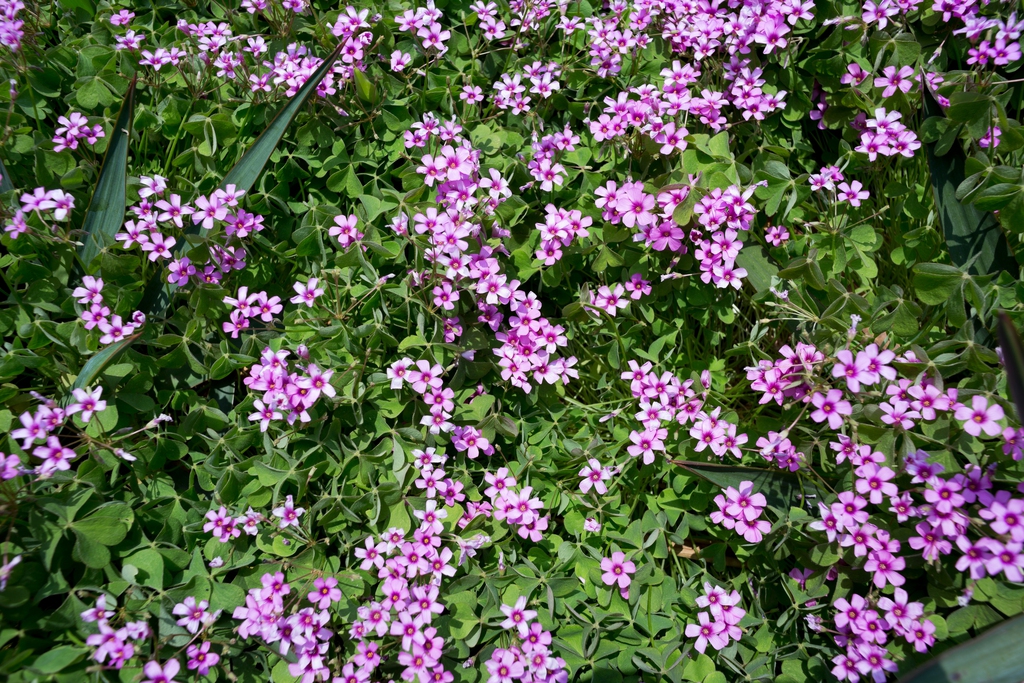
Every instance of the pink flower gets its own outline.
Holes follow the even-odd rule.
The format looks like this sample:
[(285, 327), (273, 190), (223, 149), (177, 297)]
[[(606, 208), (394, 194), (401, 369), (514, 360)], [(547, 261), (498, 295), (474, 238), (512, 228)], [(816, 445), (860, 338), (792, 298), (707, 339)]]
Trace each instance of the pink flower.
[(631, 457), (637, 457), (642, 456), (644, 465), (653, 463), (655, 458), (654, 451), (664, 451), (665, 449), (663, 440), (668, 434), (666, 427), (659, 429), (648, 429), (641, 433), (634, 430), (629, 436), (630, 440), (634, 443), (626, 448), (628, 453)]
[(529, 632), (530, 621), (537, 616), (537, 611), (526, 609), (527, 599), (525, 596), (520, 596), (517, 600), (514, 606), (502, 605), (500, 609), (506, 618), (500, 625), (504, 629), (508, 630), (515, 629), (521, 637), (525, 638)]
[(837, 199), (842, 202), (844, 201), (849, 203), (855, 207), (859, 207), (862, 201), (867, 200), (871, 194), (866, 190), (862, 190), (863, 186), (861, 182), (855, 180), (848, 184), (844, 182), (838, 185)]
[(636, 566), (632, 561), (626, 560), (625, 552), (617, 551), (612, 554), (611, 558), (605, 558), (601, 559), (602, 580), (605, 585), (612, 586), (617, 584), (620, 590), (627, 590), (632, 580), (630, 575), (636, 573)]
[(189, 646), (187, 652), (189, 659), (187, 666), (189, 670), (197, 670), (198, 675), (205, 676), (209, 673), (209, 668), (215, 665), (219, 662), (220, 658), (218, 654), (209, 652), (211, 645), (210, 641), (204, 641), (200, 646), (192, 645)]
[(879, 588), (883, 588), (888, 583), (897, 586), (902, 586), (905, 582), (905, 578), (898, 572), (906, 567), (906, 561), (900, 557), (896, 557), (887, 551), (873, 551), (868, 554), (868, 559), (864, 566), (865, 571), (873, 574), (873, 582)]
[(85, 305), (94, 304), (103, 304), (102, 292), (104, 285), (103, 279), (88, 276), (84, 276), (82, 286), (77, 288), (73, 291), (72, 296), (78, 299), (78, 303)]
[(826, 396), (816, 391), (811, 398), (811, 402), (817, 409), (810, 414), (811, 419), (819, 423), (827, 420), (830, 428), (834, 430), (839, 429), (843, 422), (843, 415), (852, 415), (852, 408), (850, 403), (842, 399), (842, 391), (837, 389), (830, 389)]
[(212, 613), (206, 611), (210, 604), (205, 600), (197, 601), (195, 597), (187, 596), (183, 602), (174, 606), (172, 614), (182, 617), (176, 621), (177, 625), (185, 627), (190, 633), (195, 634), (202, 628), (209, 626), (214, 623), (220, 614), (219, 610)]
[(95, 412), (96, 413), (103, 412), (107, 406), (106, 401), (100, 399), (102, 392), (102, 387), (97, 387), (90, 391), (83, 389), (74, 389), (73, 394), (75, 402), (69, 405), (66, 411), (67, 415), (79, 413), (83, 422), (88, 423)]
[(687, 624), (684, 635), (688, 638), (697, 638), (694, 648), (700, 653), (704, 653), (709, 643), (717, 650), (721, 650), (728, 644), (729, 640), (724, 634), (726, 627), (724, 623), (717, 621), (711, 621), (707, 612), (699, 612), (698, 617), (699, 624)]
[(604, 468), (598, 460), (591, 458), (585, 467), (580, 470), (578, 474), (583, 479), (580, 483), (580, 490), (585, 494), (593, 487), (597, 494), (603, 494), (607, 493), (607, 487), (604, 482), (612, 478), (612, 473), (608, 468)]
[(290, 526), (299, 527), (299, 517), (306, 511), (302, 508), (295, 508), (292, 495), (287, 495), (285, 504), (276, 508), (272, 511), (273, 515), (280, 518), (279, 528), (284, 529)]
[(860, 393), (861, 383), (870, 383), (871, 375), (867, 368), (868, 358), (859, 354), (855, 360), (851, 351), (843, 349), (836, 353), (837, 364), (833, 366), (832, 376), (837, 378), (841, 377), (846, 379), (848, 389), (853, 393)]
[(174, 678), (180, 670), (180, 663), (175, 659), (171, 659), (162, 666), (156, 661), (150, 661), (145, 665), (143, 673), (146, 678), (144, 683), (174, 683)]
[(906, 65), (898, 70), (895, 66), (888, 66), (883, 69), (884, 77), (876, 77), (874, 80), (874, 87), (881, 87), (885, 89), (882, 94), (883, 98), (887, 98), (893, 95), (898, 90), (905, 93), (909, 92), (914, 84), (913, 74), (915, 69)]
[(997, 404), (989, 406), (986, 398), (976, 394), (972, 399), (971, 408), (964, 405), (957, 406), (954, 416), (962, 425), (964, 431), (973, 436), (980, 436), (983, 431), (988, 436), (996, 436), (1002, 431), (998, 421), (1004, 418), (1003, 408)]
[(336, 578), (332, 577), (318, 578), (314, 581), (314, 589), (307, 595), (307, 599), (317, 607), (317, 609), (324, 610), (328, 608), (332, 603), (341, 601), (342, 595), (341, 590), (337, 588), (338, 582)]
[(405, 53), (398, 50), (392, 52), (390, 59), (390, 69), (395, 72), (400, 72), (411, 63), (412, 57), (409, 53)]
[(206, 513), (205, 517), (208, 521), (204, 524), (203, 531), (212, 533), (220, 542), (225, 543), (241, 535), (241, 530), (236, 527), (236, 520), (229, 515), (226, 507), (221, 506), (217, 512), (211, 510)]
[(895, 472), (887, 467), (880, 467), (872, 462), (858, 467), (855, 471), (858, 478), (855, 485), (857, 492), (868, 496), (872, 504), (878, 505), (882, 503), (884, 497), (892, 497), (898, 495), (898, 487), (890, 481), (895, 478)]
[(290, 299), (290, 303), (298, 304), (305, 303), (308, 307), (312, 308), (316, 298), (324, 294), (325, 289), (317, 287), (318, 282), (318, 278), (311, 278), (304, 284), (297, 282), (293, 284), (293, 290), (298, 294)]

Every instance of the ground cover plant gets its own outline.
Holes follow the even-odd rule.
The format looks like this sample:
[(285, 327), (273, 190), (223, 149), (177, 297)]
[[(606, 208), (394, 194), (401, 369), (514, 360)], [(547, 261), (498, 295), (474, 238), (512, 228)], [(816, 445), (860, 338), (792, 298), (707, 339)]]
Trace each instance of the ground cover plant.
[(925, 665), (921, 680), (1021, 680), (1014, 617), (1024, 611), (1024, 433), (1013, 399), (1024, 402), (1020, 263), (1024, 206), (1020, 8), (997, 0), (634, 0), (395, 1), (349, 6), (313, 0), (0, 3), (2, 247), (0, 325), (0, 674), (8, 681), (418, 681), (891, 681)]

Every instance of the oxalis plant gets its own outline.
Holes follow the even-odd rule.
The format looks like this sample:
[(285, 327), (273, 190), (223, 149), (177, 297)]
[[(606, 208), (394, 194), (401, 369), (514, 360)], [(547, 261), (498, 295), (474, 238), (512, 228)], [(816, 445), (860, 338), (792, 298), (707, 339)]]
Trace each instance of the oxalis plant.
[(1016, 330), (1024, 321), (1019, 260), (1024, 223), (1021, 43), (1024, 15), (1014, 2), (966, 0), (628, 0), (398, 1), (345, 7), (318, 0), (106, 2), (0, 0), (0, 202), (0, 287), (0, 675), (11, 682), (479, 682), (756, 681), (1021, 681), (1020, 614), (1024, 609), (1024, 351)]

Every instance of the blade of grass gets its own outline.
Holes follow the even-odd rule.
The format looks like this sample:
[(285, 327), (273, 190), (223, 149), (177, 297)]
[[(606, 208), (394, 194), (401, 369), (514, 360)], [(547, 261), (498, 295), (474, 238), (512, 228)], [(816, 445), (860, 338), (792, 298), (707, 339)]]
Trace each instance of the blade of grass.
[[(83, 389), (94, 385), (104, 369), (132, 344), (141, 335), (141, 331), (131, 336), (106, 346), (91, 357), (82, 368), (72, 385), (71, 389)], [(70, 391), (63, 403), (66, 405), (71, 402)]]
[[(998, 221), (991, 212), (982, 212), (972, 204), (963, 204), (955, 197), (956, 189), (965, 178), (966, 156), (958, 143), (954, 143), (950, 150), (940, 157), (936, 153), (936, 143), (926, 143), (925, 146), (935, 203), (951, 260), (960, 267), (970, 264), (969, 270), (971, 274), (994, 274), (1004, 270), (1015, 275), (1019, 272), (1019, 267), (1012, 256), (1007, 240)], [(928, 116), (943, 116), (942, 110), (930, 93), (928, 87), (923, 87), (924, 110)]]
[[(237, 189), (248, 192), (257, 181), (270, 157), (294, 118), (322, 80), (327, 74), (340, 54), (342, 46), (340, 44), (323, 62), (279, 112), (272, 121), (223, 179), (221, 189), (233, 184)], [(165, 314), (177, 286), (165, 282), (161, 275), (155, 275), (147, 285), (140, 307), (148, 316)], [(207, 231), (199, 225), (189, 225), (185, 236), (197, 234), (205, 238)], [(187, 240), (183, 240), (175, 248), (175, 258), (179, 257), (187, 247)]]
[(4, 193), (16, 189), (10, 179), (8, 172), (1, 159), (0, 161), (0, 193)]
[(94, 192), (82, 226), (85, 235), (78, 253), (83, 266), (87, 272), (102, 249), (114, 243), (114, 237), (122, 226), (126, 209), (127, 161), (132, 124), (137, 80), (133, 78), (126, 94), (112, 132)]
[(807, 499), (814, 498), (821, 501), (825, 494), (813, 481), (786, 470), (781, 470), (689, 461), (671, 460), (672, 464), (679, 466), (691, 474), (722, 488), (731, 486), (737, 489), (742, 481), (752, 481), (754, 491), (764, 494), (769, 503), (779, 508), (803, 507)]
[(1021, 633), (1024, 628), (1024, 617), (1016, 617), (978, 636), (944, 652), (900, 679), (900, 683), (1018, 683), (1024, 679), (1024, 649), (1020, 647)]
[(270, 124), (223, 179), (221, 189), (232, 183), (238, 189), (248, 192), (258, 179), (271, 155), (276, 148), (294, 118), (322, 80), (327, 74), (340, 54), (342, 46), (340, 45), (323, 62), (298, 91), (278, 113)]
[(1018, 421), (1024, 420), (1024, 344), (1015, 326), (1007, 314), (1001, 310), (998, 321), (998, 339), (1002, 351), (1003, 361), (1007, 375), (1007, 384), (1009, 392), (1016, 406)]

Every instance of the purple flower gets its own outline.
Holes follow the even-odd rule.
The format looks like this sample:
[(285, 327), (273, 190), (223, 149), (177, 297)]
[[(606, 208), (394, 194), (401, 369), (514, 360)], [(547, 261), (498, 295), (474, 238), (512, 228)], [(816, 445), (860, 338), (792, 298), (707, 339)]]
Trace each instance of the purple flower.
[(316, 298), (324, 294), (325, 289), (317, 287), (318, 282), (318, 278), (311, 278), (304, 284), (297, 282), (293, 284), (293, 289), (297, 294), (290, 299), (290, 303), (299, 304), (305, 303), (310, 308), (314, 305)]
[(196, 634), (201, 629), (213, 624), (220, 615), (220, 610), (211, 613), (206, 611), (209, 606), (208, 600), (197, 601), (195, 597), (187, 596), (182, 603), (173, 606), (172, 613), (181, 617), (176, 623), (184, 627), (191, 633)]
[(146, 678), (144, 683), (174, 683), (174, 678), (180, 670), (180, 663), (175, 659), (170, 659), (162, 666), (156, 661), (151, 661), (146, 664), (142, 672)]
[(701, 612), (697, 614), (699, 623), (687, 625), (684, 633), (687, 638), (697, 638), (694, 647), (699, 653), (704, 653), (709, 643), (717, 650), (721, 650), (728, 644), (729, 640), (724, 634), (726, 627), (724, 623), (717, 621), (712, 621), (707, 612)]
[(895, 478), (895, 472), (888, 467), (880, 466), (872, 462), (858, 467), (855, 471), (858, 478), (855, 486), (858, 493), (868, 495), (871, 503), (877, 505), (881, 504), (884, 497), (892, 497), (898, 495), (898, 488), (891, 480)]
[(220, 655), (209, 652), (211, 645), (210, 641), (205, 641), (200, 645), (189, 645), (187, 652), (188, 657), (187, 668), (190, 670), (197, 670), (198, 675), (205, 676), (209, 673), (209, 668), (217, 664), (220, 659)]

